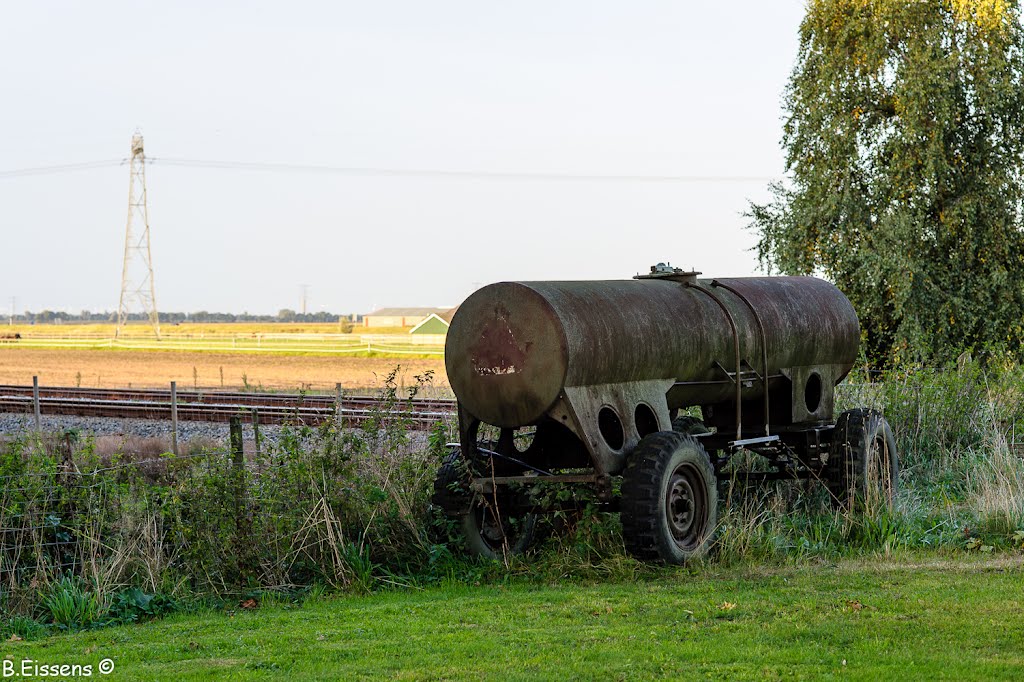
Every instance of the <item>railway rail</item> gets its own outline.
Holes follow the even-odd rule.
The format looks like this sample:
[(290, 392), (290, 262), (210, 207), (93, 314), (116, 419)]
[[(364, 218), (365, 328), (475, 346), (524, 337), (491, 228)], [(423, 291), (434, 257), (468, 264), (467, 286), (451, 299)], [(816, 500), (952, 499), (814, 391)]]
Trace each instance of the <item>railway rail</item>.
[[(236, 416), (249, 423), (256, 421), (261, 425), (288, 424), (316, 425), (332, 419), (339, 419), (346, 425), (358, 426), (379, 415), (379, 398), (342, 395), (340, 400), (335, 396), (303, 393), (287, 394), (253, 393), (217, 390), (186, 390), (176, 392), (177, 419), (185, 421), (226, 422)], [(39, 387), (39, 409), (41, 415), (52, 415), (170, 420), (172, 416), (172, 398), (170, 390), (154, 389), (102, 389), (71, 387)], [(431, 399), (400, 400), (395, 407), (413, 428), (427, 429), (437, 421), (451, 417), (455, 410), (455, 401)], [(35, 407), (33, 386), (0, 385), (0, 412), (33, 414)]]

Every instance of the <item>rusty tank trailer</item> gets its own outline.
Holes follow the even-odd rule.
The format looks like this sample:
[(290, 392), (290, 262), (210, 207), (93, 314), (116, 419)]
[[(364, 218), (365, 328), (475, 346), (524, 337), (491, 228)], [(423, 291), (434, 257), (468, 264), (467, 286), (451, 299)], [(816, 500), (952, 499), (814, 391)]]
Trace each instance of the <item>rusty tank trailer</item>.
[[(747, 481), (821, 479), (839, 504), (858, 505), (890, 502), (897, 484), (898, 466), (891, 430), (880, 413), (859, 408), (834, 417), (834, 391), (856, 361), (860, 336), (857, 315), (847, 298), (833, 284), (811, 277), (778, 277), (699, 279), (698, 274), (660, 264), (628, 281), (502, 282), (479, 289), (461, 305), (449, 328), (445, 353), (448, 377), (458, 401), (460, 443), (438, 474), (433, 502), (459, 523), (470, 551), (491, 556), (524, 550), (530, 543), (540, 510), (535, 498), (544, 484), (589, 485), (608, 507), (620, 509), (626, 547), (638, 557), (678, 563), (707, 552), (715, 531), (719, 482), (735, 476)], [(759, 454), (771, 465), (767, 471), (738, 472), (730, 461), (739, 449)]]

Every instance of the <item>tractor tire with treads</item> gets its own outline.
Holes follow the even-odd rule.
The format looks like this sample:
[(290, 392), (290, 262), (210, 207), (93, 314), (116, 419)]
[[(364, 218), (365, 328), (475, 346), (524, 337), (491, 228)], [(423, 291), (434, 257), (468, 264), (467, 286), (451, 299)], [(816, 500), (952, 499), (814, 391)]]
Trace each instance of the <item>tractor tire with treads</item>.
[(827, 484), (837, 504), (847, 509), (869, 511), (891, 507), (899, 486), (899, 467), (895, 441), (890, 427), (882, 414), (876, 410), (861, 408), (843, 412), (837, 419), (826, 469)]
[(690, 435), (671, 431), (651, 434), (643, 438), (630, 456), (623, 474), (621, 512), (624, 542), (630, 553), (641, 560), (659, 560), (672, 564), (681, 564), (690, 559), (703, 556), (709, 549), (717, 523), (717, 480), (709, 456), (700, 443)]
[(469, 490), (471, 475), (459, 451), (454, 451), (440, 468), (434, 482), (434, 492), (430, 502), (457, 525), (467, 552), (472, 555), (500, 560), (505, 554), (522, 554), (534, 543), (538, 514), (523, 509), (523, 502), (516, 493), (505, 490), (497, 494), (486, 494)]

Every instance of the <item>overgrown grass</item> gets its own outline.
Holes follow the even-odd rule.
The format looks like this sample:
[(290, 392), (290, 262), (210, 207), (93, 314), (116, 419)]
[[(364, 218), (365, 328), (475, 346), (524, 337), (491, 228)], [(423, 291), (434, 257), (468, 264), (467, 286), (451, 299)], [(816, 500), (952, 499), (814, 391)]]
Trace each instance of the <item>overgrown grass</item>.
[(1024, 544), (1024, 451), (1024, 432), (1017, 436), (1017, 423), (1024, 414), (1024, 376), (1016, 365), (982, 367), (966, 359), (956, 367), (944, 370), (912, 368), (882, 373), (856, 370), (838, 390), (837, 411), (866, 406), (882, 411), (894, 429), (900, 460), (901, 490), (893, 509), (855, 515), (831, 508), (820, 486), (783, 485), (751, 491), (733, 489), (726, 497), (718, 538), (718, 560), (786, 562), (812, 557), (833, 559), (867, 552), (888, 555), (900, 550), (938, 548), (951, 551), (1018, 551)]
[(107, 622), (129, 590), (136, 589), (135, 601), (193, 601), (198, 598), (235, 598), (244, 594), (272, 591), (290, 592), (317, 583), (336, 589), (369, 590), (381, 584), (400, 583), (449, 553), (432, 549), (428, 502), (433, 477), (448, 435), (442, 423), (429, 437), (410, 431), (407, 414), (397, 406), (400, 400), (394, 374), (367, 423), (355, 430), (333, 422), (318, 428), (286, 428), (254, 458), (238, 466), (224, 449), (178, 457), (100, 457), (93, 441), (71, 432), (40, 440), (30, 434), (5, 446), (0, 461), (0, 614), (32, 617), (55, 627), (87, 627)]
[[(209, 450), (187, 457), (100, 457), (93, 441), (71, 434), (40, 440), (28, 436), (7, 445), (0, 456), (0, 614), (0, 632), (30, 638), (57, 629), (74, 629), (157, 617), (179, 606), (216, 601), (232, 604), (294, 598), (309, 591), (366, 593), (400, 587), (502, 583), (511, 578), (543, 584), (572, 580), (638, 581), (665, 574), (624, 555), (617, 516), (602, 512), (588, 492), (570, 488), (549, 490), (543, 498), (560, 506), (575, 499), (577, 510), (555, 514), (545, 540), (529, 555), (499, 563), (468, 560), (428, 506), (432, 480), (454, 425), (441, 423), (429, 437), (411, 432), (397, 403), (406, 396), (391, 377), (369, 424), (357, 430), (330, 423), (318, 429), (293, 428), (238, 469), (225, 451)], [(907, 370), (880, 375), (860, 372), (841, 388), (840, 409), (863, 405), (883, 410), (892, 423), (902, 460), (902, 489), (894, 509), (856, 515), (834, 509), (820, 485), (786, 484), (747, 489), (733, 483), (725, 488), (715, 549), (707, 559), (684, 570), (705, 572), (754, 564), (776, 566), (837, 561), (856, 556), (893, 557), (924, 551), (930, 556), (1021, 556), (1024, 543), (1024, 460), (1014, 444), (1024, 380), (1015, 367), (982, 368), (968, 362), (948, 371)]]

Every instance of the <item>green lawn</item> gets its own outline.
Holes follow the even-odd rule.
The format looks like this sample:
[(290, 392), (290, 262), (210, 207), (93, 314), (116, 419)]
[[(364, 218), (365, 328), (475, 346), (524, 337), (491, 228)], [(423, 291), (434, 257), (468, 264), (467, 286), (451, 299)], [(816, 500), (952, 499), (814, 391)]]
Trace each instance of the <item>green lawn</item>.
[[(777, 569), (747, 568), (664, 571), (662, 578), (635, 583), (485, 586), (407, 590), (311, 602), (301, 606), (182, 614), (151, 624), (104, 629), (32, 642), (4, 642), (2, 655), (18, 665), (26, 658), (45, 664), (93, 664), (93, 677), (112, 680), (311, 679), (637, 679), (658, 678), (769, 679), (849, 677), (855, 679), (1020, 679), (1024, 671), (1024, 560), (1015, 554), (1009, 558), (946, 559), (913, 555), (900, 564), (878, 560)], [(111, 658), (117, 666), (111, 675), (101, 676), (94, 669), (102, 658)]]

